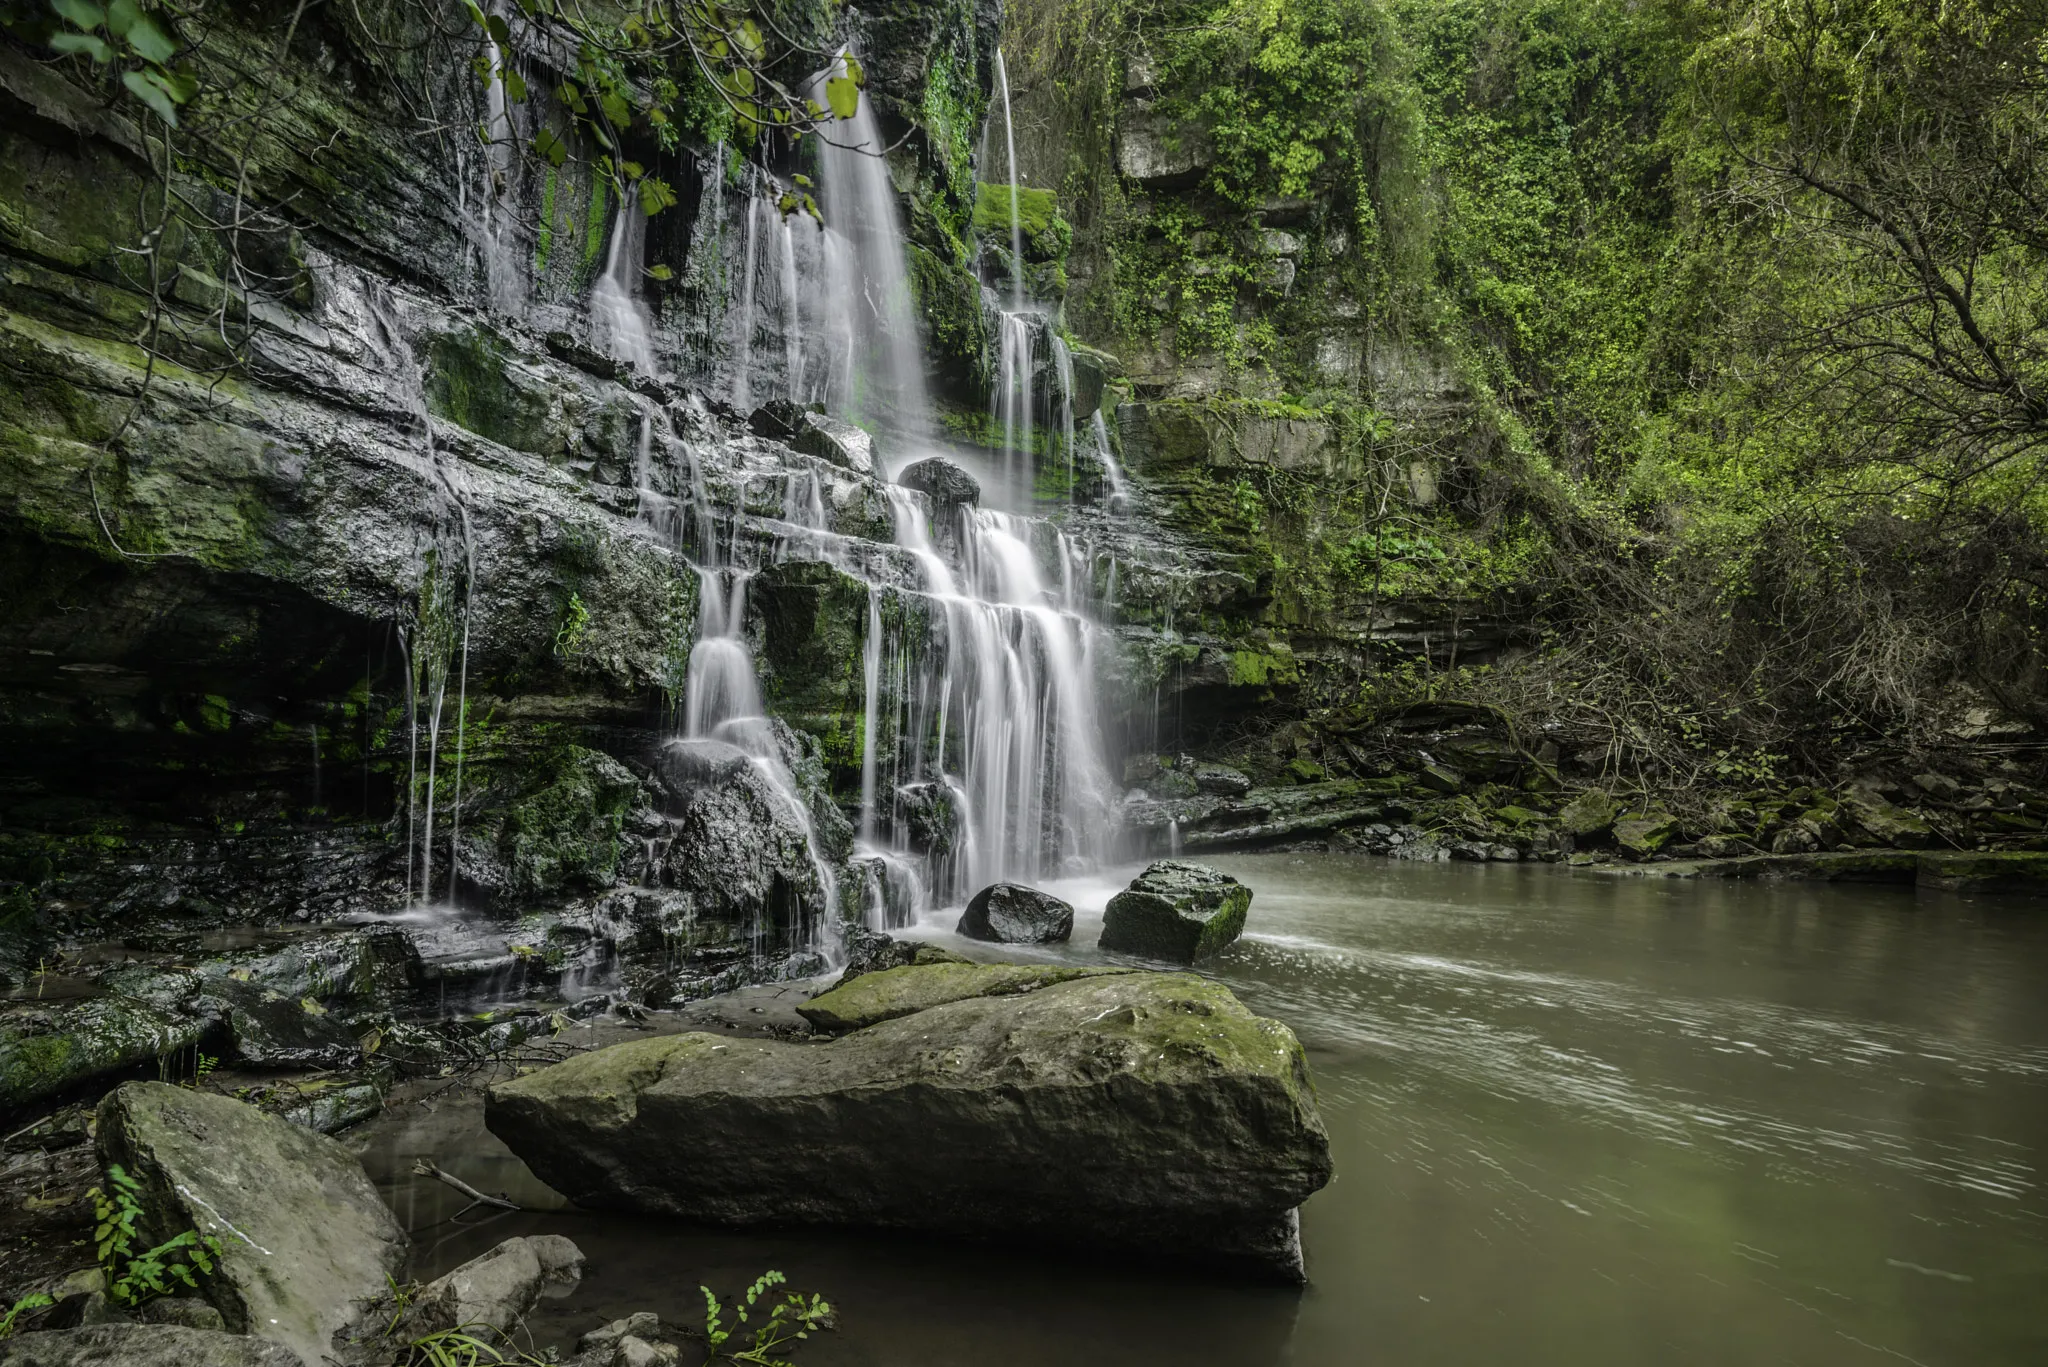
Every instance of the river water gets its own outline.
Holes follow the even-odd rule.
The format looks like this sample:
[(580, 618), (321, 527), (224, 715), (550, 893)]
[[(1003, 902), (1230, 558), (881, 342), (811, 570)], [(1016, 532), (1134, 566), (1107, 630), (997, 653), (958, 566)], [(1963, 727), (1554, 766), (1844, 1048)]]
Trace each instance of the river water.
[[(1247, 937), (1210, 968), (1258, 1010), (1290, 1023), (1307, 1045), (1339, 1177), (1304, 1208), (1308, 1289), (1247, 1288), (1074, 1256), (812, 1232), (734, 1235), (574, 1213), (509, 1215), (478, 1229), (428, 1228), (445, 1204), (408, 1195), (429, 1275), (516, 1231), (561, 1229), (592, 1257), (584, 1285), (535, 1315), (538, 1341), (559, 1341), (634, 1309), (701, 1323), (700, 1282), (728, 1294), (768, 1266), (840, 1305), (840, 1329), (801, 1347), (799, 1364), (1300, 1364), (1922, 1364), (1955, 1367), (2048, 1362), (2048, 909), (2029, 901), (1880, 888), (1585, 877), (1542, 866), (1411, 864), (1335, 854), (1212, 858), (1255, 889)], [(1134, 869), (1055, 888), (1081, 907), (1073, 944), (1052, 957), (1094, 961), (1101, 905)], [(484, 1184), (520, 1190), (516, 1161), (487, 1141), (442, 1162)], [(922, 933), (954, 944), (938, 921)]]

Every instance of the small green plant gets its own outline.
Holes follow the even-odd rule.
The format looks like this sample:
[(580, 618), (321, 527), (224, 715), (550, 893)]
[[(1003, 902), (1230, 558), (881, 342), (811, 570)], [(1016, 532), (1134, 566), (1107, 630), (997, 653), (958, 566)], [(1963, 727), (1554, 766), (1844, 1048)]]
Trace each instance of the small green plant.
[(141, 1184), (119, 1165), (109, 1165), (107, 1187), (95, 1187), (88, 1193), (95, 1201), (97, 1259), (105, 1273), (110, 1298), (119, 1304), (133, 1307), (172, 1293), (174, 1286), (196, 1290), (200, 1278), (212, 1274), (221, 1247), (217, 1238), (189, 1229), (156, 1246), (135, 1252), (143, 1210), (137, 1196)]
[[(768, 1307), (766, 1317), (757, 1323), (750, 1321), (749, 1309), (759, 1311), (762, 1301), (775, 1287), (787, 1284), (783, 1274), (772, 1270), (763, 1273), (732, 1308), (737, 1324), (731, 1329), (724, 1327), (722, 1304), (709, 1288), (700, 1286), (706, 1303), (705, 1338), (709, 1352), (707, 1362), (726, 1361), (758, 1367), (792, 1367), (786, 1360), (771, 1355), (786, 1344), (806, 1340), (812, 1331), (831, 1326), (832, 1308), (821, 1296), (791, 1292)], [(751, 1329), (751, 1347), (728, 1349), (727, 1344), (746, 1329)]]
[(572, 658), (578, 653), (582, 640), (590, 621), (590, 615), (578, 592), (572, 591), (565, 612), (565, 617), (557, 632), (553, 651), (558, 658)]
[(525, 1354), (509, 1359), (497, 1348), (471, 1331), (476, 1326), (461, 1326), (424, 1335), (411, 1341), (400, 1359), (411, 1367), (480, 1367), (484, 1364), (532, 1361)]
[(194, 1074), (189, 1085), (195, 1089), (202, 1088), (219, 1063), (219, 1057), (200, 1052), (195, 1054)]
[(32, 1293), (19, 1298), (0, 1318), (0, 1339), (5, 1339), (13, 1335), (18, 1318), (26, 1312), (48, 1306), (53, 1303), (50, 1296), (40, 1293)]

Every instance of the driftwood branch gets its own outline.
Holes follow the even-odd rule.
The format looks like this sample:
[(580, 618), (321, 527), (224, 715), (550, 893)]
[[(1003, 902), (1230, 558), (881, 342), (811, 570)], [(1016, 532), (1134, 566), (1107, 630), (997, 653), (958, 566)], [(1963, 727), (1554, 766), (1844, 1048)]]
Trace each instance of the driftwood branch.
[(412, 1170), (415, 1175), (430, 1177), (447, 1185), (470, 1198), (473, 1204), (482, 1204), (513, 1211), (524, 1210), (521, 1206), (504, 1198), (486, 1195), (460, 1179), (444, 1171), (425, 1159), (417, 1159)]

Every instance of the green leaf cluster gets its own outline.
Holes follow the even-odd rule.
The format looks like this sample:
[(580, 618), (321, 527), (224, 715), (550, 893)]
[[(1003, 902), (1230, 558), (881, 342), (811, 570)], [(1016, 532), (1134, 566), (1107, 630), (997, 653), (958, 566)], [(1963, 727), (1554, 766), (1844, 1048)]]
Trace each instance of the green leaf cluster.
[[(832, 1326), (833, 1307), (820, 1296), (790, 1292), (779, 1300), (771, 1298), (774, 1288), (787, 1284), (783, 1274), (773, 1270), (763, 1273), (731, 1307), (734, 1323), (728, 1328), (725, 1319), (726, 1308), (708, 1287), (700, 1287), (706, 1306), (704, 1336), (711, 1362), (726, 1361), (751, 1367), (792, 1367), (786, 1359), (773, 1356), (787, 1346), (808, 1339), (811, 1333)], [(745, 1346), (729, 1347), (737, 1337)]]
[(177, 62), (180, 50), (158, 5), (148, 0), (113, 0), (105, 6), (93, 0), (50, 0), (48, 17), (25, 18), (7, 14), (6, 27), (17, 31), (38, 30), (49, 48), (61, 54), (77, 56), (116, 75), (120, 85), (170, 127), (179, 126), (179, 108), (194, 99), (199, 84), (189, 67)]
[(95, 1254), (106, 1276), (107, 1294), (115, 1303), (132, 1307), (177, 1291), (198, 1289), (200, 1279), (212, 1274), (221, 1249), (217, 1238), (188, 1229), (152, 1247), (138, 1249), (144, 1212), (138, 1198), (142, 1185), (119, 1165), (108, 1166), (106, 1187), (93, 1187), (89, 1193), (95, 1204)]

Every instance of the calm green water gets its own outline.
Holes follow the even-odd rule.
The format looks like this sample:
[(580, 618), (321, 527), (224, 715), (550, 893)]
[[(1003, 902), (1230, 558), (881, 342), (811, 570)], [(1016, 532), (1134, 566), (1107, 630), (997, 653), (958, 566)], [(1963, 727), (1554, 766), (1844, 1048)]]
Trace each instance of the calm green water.
[[(1308, 1045), (1340, 1176), (1303, 1213), (1312, 1285), (1301, 1293), (1241, 1288), (1045, 1253), (813, 1234), (733, 1236), (573, 1214), (509, 1217), (480, 1230), (424, 1229), (444, 1208), (410, 1193), (430, 1272), (535, 1226), (566, 1231), (593, 1257), (589, 1278), (534, 1321), (543, 1342), (640, 1308), (695, 1318), (699, 1281), (727, 1291), (769, 1265), (842, 1305), (841, 1329), (801, 1354), (816, 1364), (1437, 1364), (2029, 1364), (2048, 1362), (2048, 904), (1883, 889), (1588, 879), (1541, 867), (1400, 864), (1356, 856), (1270, 856), (1214, 859), (1256, 889), (1248, 937), (1213, 969), (1257, 1009), (1289, 1022)], [(1101, 904), (1120, 879), (1061, 888), (1085, 910), (1068, 958), (1093, 959)], [(509, 1155), (469, 1142), (475, 1179), (508, 1186)]]

